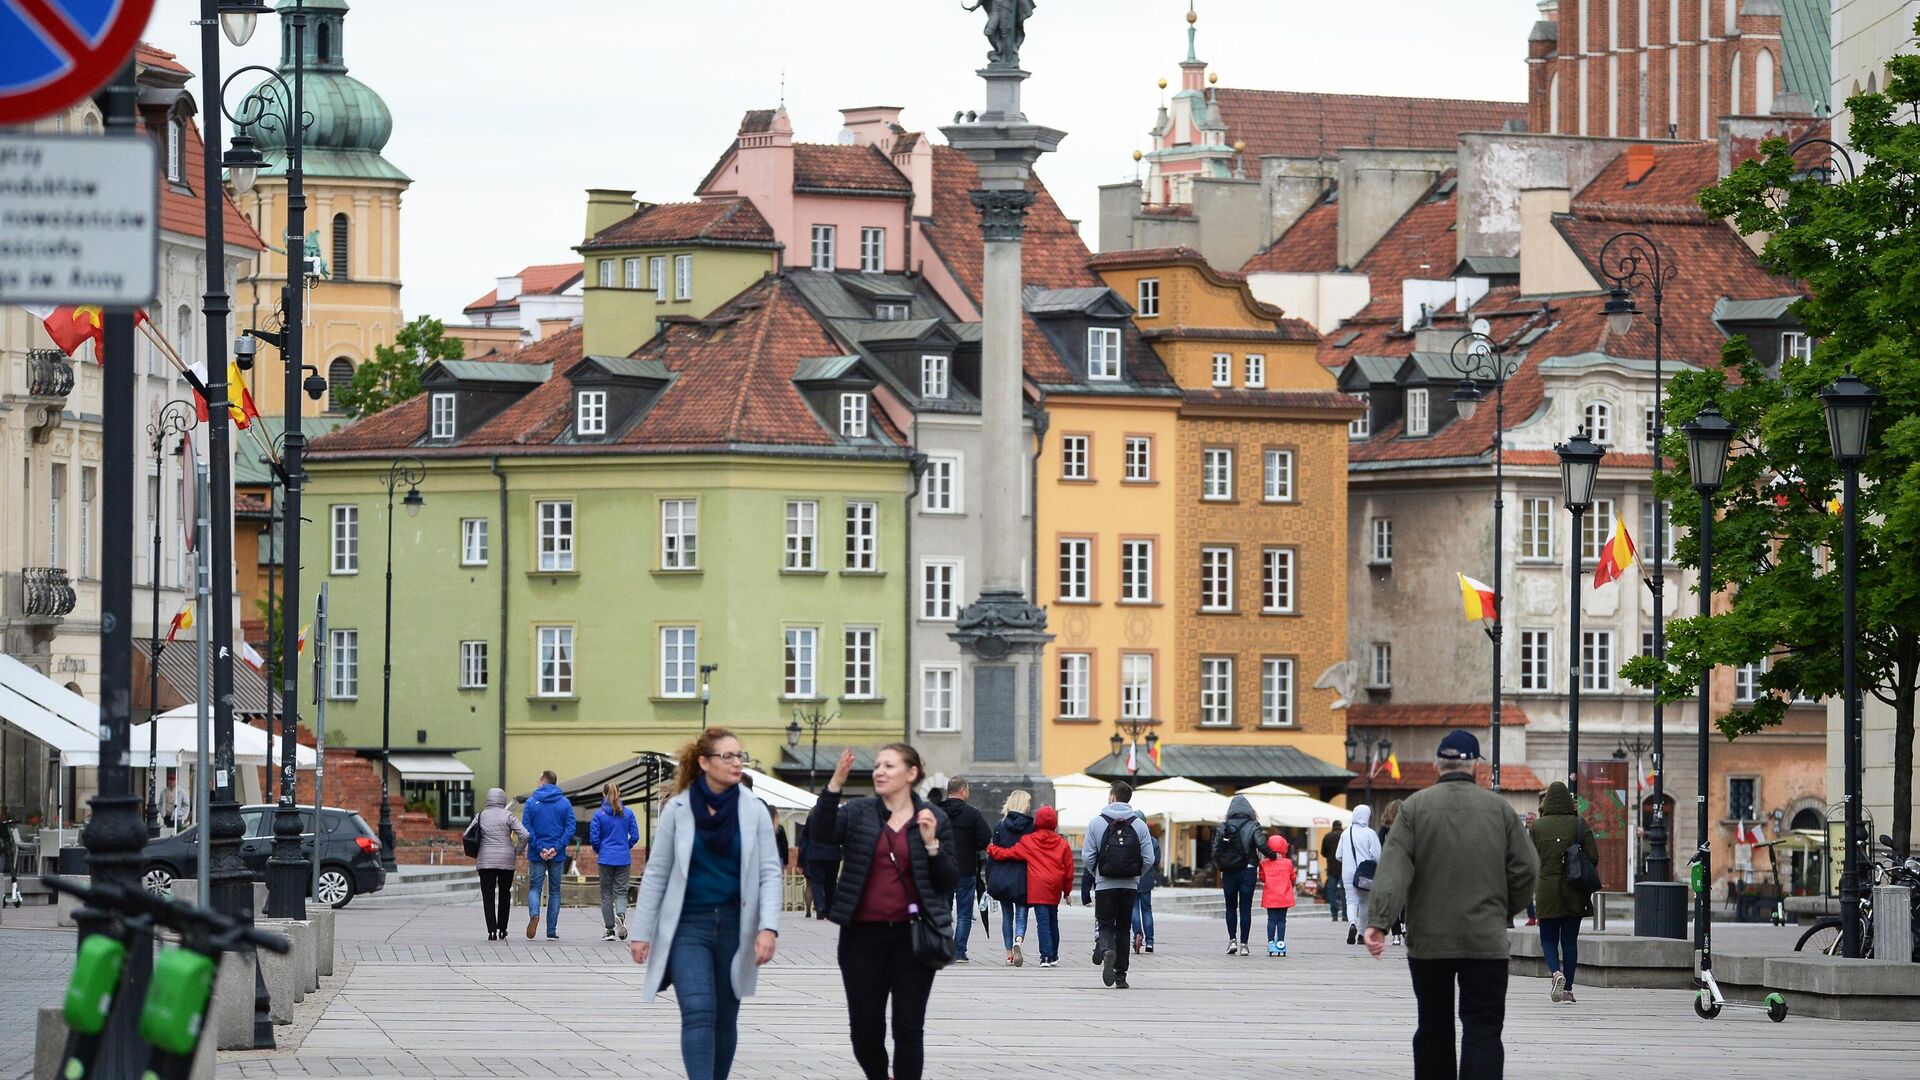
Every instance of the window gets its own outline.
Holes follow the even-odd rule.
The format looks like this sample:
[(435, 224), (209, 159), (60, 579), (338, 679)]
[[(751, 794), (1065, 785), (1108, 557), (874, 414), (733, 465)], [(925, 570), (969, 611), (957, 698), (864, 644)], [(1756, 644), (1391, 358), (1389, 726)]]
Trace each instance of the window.
[(1063, 652), (1058, 656), (1058, 671), (1059, 679), (1058, 702), (1059, 715), (1060, 719), (1090, 719), (1091, 654)]
[(1520, 635), (1520, 667), (1519, 688), (1523, 691), (1549, 692), (1553, 689), (1552, 670), (1553, 646), (1553, 635), (1551, 630), (1541, 629), (1522, 629)]
[(957, 456), (945, 455), (929, 455), (926, 470), (922, 478), (922, 511), (926, 513), (960, 513), (959, 483), (960, 479), (960, 460)]
[(1604, 446), (1610, 445), (1612, 441), (1612, 430), (1611, 407), (1608, 403), (1600, 401), (1586, 403), (1583, 410), (1583, 417), (1580, 432), (1595, 443)]
[(1295, 609), (1295, 551), (1290, 548), (1265, 548), (1262, 554), (1262, 611), (1269, 613), (1292, 613)]
[(1209, 612), (1226, 612), (1234, 609), (1233, 587), (1233, 549), (1224, 547), (1203, 547), (1200, 552), (1201, 590), (1201, 610)]
[(1363, 440), (1369, 438), (1371, 433), (1370, 416), (1370, 395), (1366, 392), (1359, 392), (1351, 395), (1361, 406), (1363, 410), (1361, 414), (1349, 421), (1348, 436), (1350, 440)]
[(1087, 480), (1089, 476), (1088, 464), (1089, 452), (1089, 437), (1085, 435), (1063, 435), (1062, 440), (1062, 470), (1061, 479), (1066, 480)]
[[(81, 470), (81, 483), (78, 533), (79, 551), (75, 572), (82, 577), (89, 577), (93, 575), (92, 552), (92, 533), (93, 505), (96, 495), (96, 469), (83, 466)], [(189, 521), (184, 524), (190, 530), (196, 528), (196, 522)], [(194, 479), (188, 478), (187, 483), (194, 483)], [(194, 467), (189, 463), (187, 468)]]
[(1521, 501), (1521, 517), (1520, 558), (1545, 560), (1553, 558), (1553, 544), (1554, 500), (1550, 497), (1524, 497)]
[(1214, 387), (1231, 387), (1231, 380), (1232, 358), (1230, 354), (1222, 353), (1217, 353), (1212, 355), (1211, 372), (1211, 382)]
[(449, 392), (441, 392), (430, 395), (430, 425), (429, 438), (439, 440), (451, 440), (455, 434), (456, 403), (454, 394)]
[(810, 627), (789, 627), (784, 632), (783, 663), (783, 695), (789, 698), (812, 698), (816, 697), (817, 629)]
[(1642, 498), (1641, 503), (1641, 516), (1638, 543), (1642, 546), (1639, 553), (1650, 560), (1653, 554), (1653, 543), (1656, 538), (1656, 505), (1658, 520), (1657, 524), (1662, 530), (1659, 536), (1661, 562), (1671, 564), (1674, 560), (1674, 534), (1671, 516), (1671, 504), (1650, 498)]
[(693, 570), (698, 568), (698, 505), (695, 499), (669, 499), (661, 501), (661, 569), (666, 570)]
[(351, 629), (335, 629), (329, 631), (328, 659), (329, 667), (329, 697), (335, 700), (352, 700), (358, 697), (358, 631)]
[(872, 699), (876, 697), (877, 642), (878, 630), (873, 627), (849, 627), (844, 630), (844, 697), (851, 699)]
[(1125, 438), (1124, 449), (1124, 480), (1128, 482), (1150, 482), (1152, 478), (1152, 441), (1150, 437), (1133, 436)]
[(1429, 434), (1429, 391), (1423, 387), (1406, 391), (1406, 434), (1410, 436), (1425, 436)]
[(863, 227), (861, 231), (860, 268), (863, 273), (879, 273), (884, 270), (885, 254), (885, 230), (881, 228)]
[(1261, 727), (1289, 727), (1295, 723), (1294, 700), (1294, 660), (1281, 658), (1267, 658), (1262, 661), (1261, 701)]
[(921, 706), (921, 731), (949, 733), (958, 731), (958, 705), (957, 698), (959, 669), (951, 666), (927, 666), (922, 669)]
[(588, 390), (578, 392), (576, 399), (576, 434), (584, 436), (607, 434), (607, 392), (603, 390)]
[(1640, 655), (1650, 657), (1655, 656), (1655, 636), (1652, 630), (1641, 631), (1640, 644)]
[(642, 260), (638, 257), (628, 257), (623, 260), (623, 288), (631, 290), (637, 290), (643, 288), (642, 269)]
[(1756, 812), (1758, 779), (1754, 777), (1728, 777), (1728, 803), (1727, 818), (1741, 822), (1757, 820)]
[(811, 268), (816, 270), (832, 271), (835, 265), (835, 226), (827, 225), (814, 225), (811, 229)]
[(1368, 527), (1368, 560), (1371, 565), (1391, 565), (1393, 558), (1393, 530), (1391, 518), (1376, 517), (1369, 520)]
[(921, 360), (921, 394), (923, 398), (942, 400), (949, 398), (949, 358), (941, 355), (922, 355)]
[(1761, 686), (1762, 678), (1768, 669), (1768, 662), (1764, 658), (1759, 661), (1737, 665), (1735, 672), (1735, 702), (1740, 703), (1754, 703), (1762, 693)]
[(336, 280), (346, 280), (349, 276), (349, 218), (343, 213), (336, 213), (332, 219), (332, 252), (333, 256), (332, 277)]
[(786, 502), (784, 556), (783, 569), (790, 571), (813, 571), (818, 569), (817, 546), (818, 502), (810, 500), (790, 500)]
[(921, 588), (921, 618), (930, 621), (954, 621), (959, 610), (960, 580), (960, 563), (950, 560), (928, 560), (922, 563)]
[(1390, 643), (1375, 642), (1370, 644), (1367, 686), (1373, 689), (1386, 689), (1392, 687), (1392, 647)]
[(904, 321), (910, 317), (910, 307), (907, 303), (889, 302), (878, 302), (875, 306), (875, 320), (880, 321)]
[(185, 174), (184, 123), (178, 116), (170, 118), (167, 124), (166, 165), (166, 179), (173, 183), (183, 183)]
[(1233, 659), (1226, 657), (1202, 657), (1200, 671), (1200, 725), (1206, 727), (1230, 727), (1233, 723)]
[(359, 561), (358, 542), (358, 505), (333, 505), (331, 509), (331, 574), (357, 574)]
[(1121, 655), (1121, 715), (1124, 720), (1143, 720), (1151, 718), (1152, 704), (1153, 657), (1149, 654), (1130, 653)]
[(1582, 520), (1582, 560), (1596, 563), (1603, 548), (1611, 538), (1614, 527), (1614, 501), (1610, 499), (1595, 499)]
[(1613, 690), (1615, 666), (1613, 656), (1613, 632), (1605, 630), (1583, 630), (1581, 646), (1581, 687), (1583, 691), (1606, 692)]
[(461, 521), (461, 564), (465, 566), (485, 566), (489, 560), (489, 521), (483, 518), (468, 518)]
[(1656, 422), (1656, 409), (1647, 406), (1643, 411), (1644, 435), (1648, 450), (1651, 452), (1658, 448), (1660, 433), (1659, 426)]
[(538, 539), (538, 570), (546, 572), (565, 572), (574, 570), (574, 504), (570, 501), (541, 501), (536, 504)]
[(541, 697), (567, 697), (574, 693), (574, 628), (567, 626), (537, 626), (537, 671), (536, 694)]
[(1065, 539), (1058, 542), (1058, 598), (1060, 602), (1087, 602), (1091, 601), (1090, 580), (1091, 540), (1083, 539)]
[(485, 689), (488, 684), (488, 642), (472, 640), (459, 642), (459, 689)]
[(1153, 541), (1145, 539), (1133, 540), (1123, 540), (1121, 544), (1121, 588), (1120, 603), (1150, 603), (1153, 599)]
[(1092, 327), (1087, 330), (1087, 364), (1088, 378), (1096, 380), (1117, 380), (1121, 378), (1121, 336), (1119, 328)]
[(1291, 450), (1266, 450), (1263, 455), (1263, 499), (1270, 502), (1291, 502), (1294, 497), (1294, 456)]
[(693, 256), (689, 254), (674, 255), (675, 287), (675, 301), (685, 301), (692, 298), (693, 286), (692, 272)]
[(1204, 448), (1202, 460), (1202, 500), (1219, 501), (1231, 500), (1233, 496), (1232, 487), (1233, 453), (1232, 448)]
[(668, 284), (667, 279), (667, 264), (668, 260), (666, 256), (653, 256), (649, 258), (648, 282), (651, 289), (656, 292), (656, 300), (665, 301)]
[(597, 285), (601, 288), (612, 288), (616, 285), (617, 265), (617, 260), (609, 258), (598, 260), (597, 266)]
[(845, 508), (845, 570), (856, 572), (877, 572), (877, 503), (869, 501), (849, 501)]
[[(49, 499), (49, 564), (56, 567), (66, 565), (63, 555), (61, 531), (66, 484), (66, 465), (53, 463), (50, 468)], [(156, 461), (156, 467), (160, 467), (162, 462)], [(157, 484), (154, 493), (158, 494)]]
[(1811, 361), (1813, 354), (1815, 342), (1811, 336), (1801, 332), (1783, 332), (1781, 336), (1781, 355), (1783, 359), (1794, 358), (1804, 361)]
[(1244, 385), (1248, 388), (1265, 388), (1265, 359), (1263, 355), (1251, 354), (1245, 357), (1245, 376)]
[(851, 438), (865, 438), (868, 433), (868, 408), (867, 395), (862, 392), (850, 392), (840, 394), (839, 407), (839, 428), (841, 436)]

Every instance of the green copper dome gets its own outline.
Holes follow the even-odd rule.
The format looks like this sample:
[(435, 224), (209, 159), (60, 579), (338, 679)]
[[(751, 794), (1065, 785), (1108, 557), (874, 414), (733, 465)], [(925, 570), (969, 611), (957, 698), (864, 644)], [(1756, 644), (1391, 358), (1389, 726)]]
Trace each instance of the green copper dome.
[[(340, 177), (407, 181), (408, 177), (380, 155), (393, 131), (392, 113), (380, 96), (364, 83), (348, 75), (344, 60), (343, 25), (348, 6), (345, 0), (305, 0), (298, 8), (306, 15), (300, 50), (304, 54), (303, 105), (311, 119), (303, 138), (304, 168), (310, 177)], [(271, 117), (250, 128), (267, 163), (262, 175), (280, 175), (286, 166), (285, 130)], [(281, 74), (290, 83), (294, 75), (295, 0), (279, 0), (282, 43)], [(278, 112), (283, 91), (277, 83), (266, 79), (253, 92), (275, 103), (269, 111)], [(237, 109), (245, 116), (245, 103)]]

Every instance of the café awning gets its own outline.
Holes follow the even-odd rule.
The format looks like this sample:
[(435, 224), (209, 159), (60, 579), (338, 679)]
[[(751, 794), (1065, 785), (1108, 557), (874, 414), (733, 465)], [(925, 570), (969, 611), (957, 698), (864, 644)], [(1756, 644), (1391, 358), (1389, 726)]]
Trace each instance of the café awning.
[(471, 783), (474, 778), (473, 770), (451, 753), (428, 753), (407, 752), (389, 754), (390, 766), (399, 773), (403, 780), (423, 783), (441, 781)]

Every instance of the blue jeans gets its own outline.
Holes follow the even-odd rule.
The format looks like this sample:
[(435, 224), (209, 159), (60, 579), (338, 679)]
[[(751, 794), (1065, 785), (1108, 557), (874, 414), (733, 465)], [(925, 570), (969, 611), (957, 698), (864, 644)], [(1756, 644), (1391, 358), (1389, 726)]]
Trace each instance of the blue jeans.
[(1135, 904), (1134, 921), (1136, 932), (1143, 935), (1145, 944), (1149, 946), (1154, 945), (1154, 923), (1150, 891), (1138, 891)]
[(952, 897), (951, 906), (955, 921), (956, 960), (967, 960), (969, 940), (974, 916), (975, 890), (976, 880), (969, 874), (963, 874)]
[(545, 860), (529, 857), (529, 876), (528, 903), (530, 920), (538, 921), (541, 910), (541, 897), (544, 881), (548, 902), (546, 932), (549, 937), (557, 937), (558, 924), (561, 905), (562, 881), (565, 869), (566, 860), (563, 854), (555, 858)]
[(1001, 912), (1004, 948), (1011, 950), (1017, 937), (1024, 938), (1027, 929), (1028, 919), (1028, 905), (1001, 901), (1000, 908)]
[(1256, 871), (1250, 866), (1236, 871), (1224, 871), (1221, 875), (1222, 886), (1226, 904), (1225, 919), (1230, 940), (1244, 941), (1249, 937), (1251, 929), (1251, 913)]
[(1041, 962), (1058, 961), (1059, 938), (1058, 905), (1033, 905), (1032, 910), (1037, 927)]
[(1328, 878), (1325, 891), (1328, 904), (1330, 917), (1334, 922), (1345, 921), (1347, 917), (1346, 900), (1343, 880), (1337, 873)]
[(1563, 972), (1568, 987), (1574, 984), (1578, 948), (1577, 941), (1582, 917), (1577, 915), (1538, 919), (1538, 923), (1545, 961), (1550, 972)]
[(716, 910), (682, 913), (667, 956), (668, 970), (681, 1013), (681, 1051), (688, 1080), (727, 1080), (735, 1053), (740, 1002), (731, 983), (731, 969), (739, 944), (740, 906), (730, 905)]
[(1284, 943), (1286, 939), (1286, 925), (1288, 912), (1288, 908), (1267, 908), (1267, 934), (1269, 942), (1275, 942)]

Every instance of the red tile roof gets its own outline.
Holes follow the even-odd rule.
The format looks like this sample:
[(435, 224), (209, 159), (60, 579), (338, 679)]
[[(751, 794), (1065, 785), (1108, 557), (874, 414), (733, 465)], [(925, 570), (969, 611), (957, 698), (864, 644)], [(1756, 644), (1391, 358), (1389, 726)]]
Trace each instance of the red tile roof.
[[(204, 201), (200, 193), (204, 185), (205, 150), (197, 124), (189, 117), (185, 126), (183, 184), (168, 183), (163, 174), (155, 179), (159, 186), (159, 225), (164, 230), (199, 238), (206, 237)], [(223, 190), (223, 226), (226, 245), (262, 251), (265, 245), (257, 231), (236, 206), (231, 195)], [(147, 131), (147, 126), (143, 115), (138, 124), (139, 131)]]
[(1639, 211), (1666, 211), (1685, 219), (1706, 219), (1696, 200), (1698, 192), (1718, 180), (1718, 145), (1712, 142), (1656, 147), (1652, 152), (1653, 167), (1636, 183), (1629, 183), (1629, 153), (1621, 152), (1575, 196), (1573, 210), (1579, 215), (1607, 207), (1631, 207)]
[[(1444, 703), (1422, 704), (1379, 704), (1355, 703), (1348, 707), (1348, 726), (1387, 727), (1440, 727), (1473, 729), (1486, 728), (1491, 724), (1491, 709), (1487, 703), (1471, 704)], [(1526, 726), (1529, 721), (1524, 709), (1511, 701), (1503, 702), (1502, 721), (1504, 726)]]
[(1525, 120), (1528, 104), (1517, 102), (1397, 97), (1220, 88), (1216, 95), (1230, 138), (1247, 143), (1243, 157), (1249, 177), (1257, 176), (1260, 157), (1332, 158), (1339, 149), (1363, 147), (1453, 149), (1459, 132), (1503, 130), (1509, 120)]
[[(1370, 786), (1377, 801), (1424, 789), (1438, 781), (1438, 767), (1432, 762), (1406, 761), (1400, 763), (1401, 778), (1395, 781), (1385, 770), (1376, 775), (1369, 786), (1364, 774), (1349, 782), (1348, 793), (1366, 791)], [(1529, 766), (1502, 762), (1501, 791), (1534, 792), (1544, 791), (1546, 785)], [(1491, 787), (1491, 766), (1485, 761), (1475, 764), (1475, 782), (1483, 787)], [(1349, 763), (1348, 768), (1365, 773), (1365, 763)]]
[(136, 48), (136, 59), (138, 63), (178, 74), (190, 76), (194, 73), (178, 62), (176, 54), (161, 49), (145, 41), (140, 41)]
[(892, 195), (911, 197), (912, 184), (876, 146), (794, 143), (794, 191), (845, 192)]
[(576, 261), (570, 263), (530, 265), (520, 270), (521, 289), (516, 298), (503, 303), (497, 300), (498, 287), (462, 309), (468, 312), (485, 309), (513, 308), (518, 306), (518, 296), (531, 295), (547, 295), (563, 292), (583, 276), (583, 262)]
[(1338, 262), (1338, 207), (1336, 202), (1322, 201), (1315, 203), (1278, 238), (1253, 256), (1241, 269), (1242, 273), (1268, 272), (1289, 273), (1333, 272), (1341, 268)]
[(701, 202), (644, 205), (628, 218), (604, 229), (581, 246), (581, 250), (649, 244), (692, 243), (741, 244), (772, 247), (776, 242), (774, 231), (750, 200), (742, 196)]

